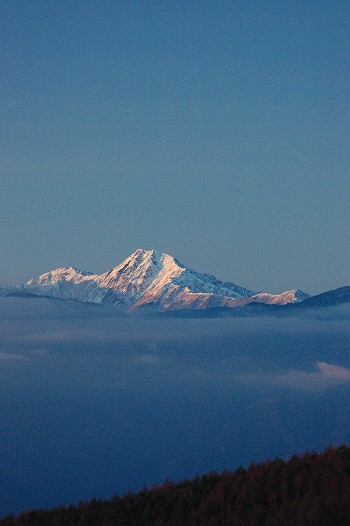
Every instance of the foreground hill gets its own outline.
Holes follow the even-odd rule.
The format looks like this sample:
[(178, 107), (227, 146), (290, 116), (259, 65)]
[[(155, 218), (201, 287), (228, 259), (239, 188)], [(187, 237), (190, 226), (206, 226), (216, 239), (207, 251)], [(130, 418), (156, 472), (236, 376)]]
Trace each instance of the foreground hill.
[(246, 526), (273, 525), (294, 526), (340, 526), (350, 524), (350, 447), (342, 446), (335, 449), (330, 447), (320, 454), (308, 453), (302, 456), (294, 456), (286, 462), (279, 460), (270, 461), (260, 464), (252, 464), (247, 470), (240, 468), (233, 472), (214, 473), (176, 484), (166, 481), (162, 486), (143, 490), (138, 493), (129, 493), (123, 497), (114, 497), (111, 501), (94, 500), (65, 508), (61, 507), (50, 511), (29, 511), (16, 517), (9, 516), (0, 521), (0, 526), (79, 526), (125, 526), (129, 525), (140, 526), (208, 526), (225, 525)]

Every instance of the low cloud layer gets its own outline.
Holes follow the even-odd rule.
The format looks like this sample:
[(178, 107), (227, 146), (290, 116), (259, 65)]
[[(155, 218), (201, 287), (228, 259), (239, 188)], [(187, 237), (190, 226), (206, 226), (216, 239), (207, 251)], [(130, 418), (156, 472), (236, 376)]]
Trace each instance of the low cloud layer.
[(113, 309), (68, 302), (21, 298), (0, 298), (0, 491), (1, 495), (0, 514), (32, 507), (52, 505), (107, 495), (161, 482), (167, 477), (175, 480), (216, 469), (231, 468), (277, 456), (286, 456), (309, 449), (321, 449), (330, 443), (350, 442), (350, 417), (348, 409), (350, 402), (350, 316), (346, 317), (344, 307), (292, 318), (161, 319), (151, 318), (128, 318), (117, 315)]
[(350, 369), (336, 365), (323, 362), (317, 362), (315, 366), (315, 370), (311, 372), (295, 370), (291, 370), (287, 372), (270, 378), (275, 384), (302, 390), (314, 390), (325, 389), (332, 386), (350, 382)]

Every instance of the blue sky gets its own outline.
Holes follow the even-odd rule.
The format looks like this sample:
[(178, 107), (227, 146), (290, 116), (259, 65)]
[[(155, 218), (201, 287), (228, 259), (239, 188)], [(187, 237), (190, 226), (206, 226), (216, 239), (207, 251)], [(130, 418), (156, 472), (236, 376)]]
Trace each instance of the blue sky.
[(114, 267), (137, 248), (152, 248), (172, 254), (186, 265), (253, 289), (275, 292), (298, 287), (312, 294), (349, 283), (350, 178), (349, 173), (349, 3), (344, 1), (136, 1), (95, 1), (2, 1), (0, 9), (1, 88), (0, 179), (0, 283), (15, 283), (64, 264), (98, 272)]

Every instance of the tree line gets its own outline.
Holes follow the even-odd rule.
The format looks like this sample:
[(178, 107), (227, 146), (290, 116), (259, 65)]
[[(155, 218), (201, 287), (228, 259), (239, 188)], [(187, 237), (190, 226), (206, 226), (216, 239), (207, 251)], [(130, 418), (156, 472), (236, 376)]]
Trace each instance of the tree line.
[(17, 516), (8, 516), (0, 520), (0, 526), (229, 526), (350, 526), (350, 446), (341, 446), (336, 448), (329, 447), (322, 453), (306, 453), (300, 456), (295, 455), (285, 462), (279, 459), (257, 464), (252, 464), (246, 469), (241, 467), (233, 472), (225, 471), (220, 474), (215, 472), (178, 483), (167, 481), (160, 486), (145, 488), (136, 493), (130, 492), (123, 496), (116, 496), (110, 500), (95, 500), (49, 510), (29, 510)]

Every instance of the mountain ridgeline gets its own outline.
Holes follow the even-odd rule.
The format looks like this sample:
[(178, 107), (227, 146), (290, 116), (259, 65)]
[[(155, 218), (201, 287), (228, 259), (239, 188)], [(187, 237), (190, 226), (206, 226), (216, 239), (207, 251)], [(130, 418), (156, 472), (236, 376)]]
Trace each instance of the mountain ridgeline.
[(138, 249), (120, 264), (108, 271), (99, 275), (69, 267), (59, 267), (14, 287), (0, 287), (0, 296), (36, 296), (75, 300), (92, 303), (110, 305), (124, 312), (181, 311), (205, 311), (219, 309), (230, 310), (234, 307), (243, 307), (250, 304), (281, 306), (304, 304), (311, 307), (326, 306), (350, 301), (350, 287), (344, 287), (312, 297), (298, 289), (289, 290), (278, 294), (271, 294), (264, 292), (257, 292), (232, 283), (219, 280), (215, 276), (188, 269), (171, 255), (151, 250)]
[(99, 275), (69, 267), (60, 267), (31, 279), (24, 284), (13, 287), (0, 288), (0, 295), (34, 295), (112, 305), (127, 312), (151, 306), (158, 311), (186, 310), (244, 306), (250, 302), (283, 305), (289, 303), (296, 303), (307, 299), (308, 295), (298, 290), (290, 290), (277, 295), (253, 291), (230, 282), (224, 282), (209, 274), (200, 273), (187, 268), (172, 256), (152, 250), (138, 249), (120, 264), (108, 271)]

